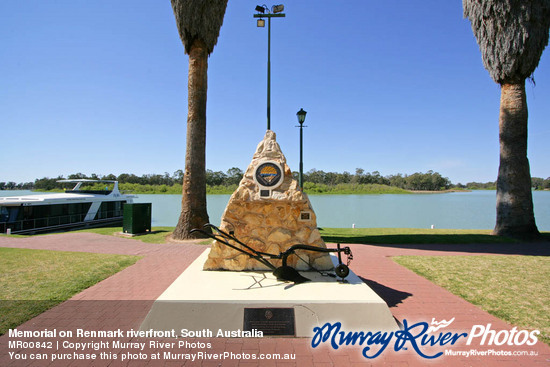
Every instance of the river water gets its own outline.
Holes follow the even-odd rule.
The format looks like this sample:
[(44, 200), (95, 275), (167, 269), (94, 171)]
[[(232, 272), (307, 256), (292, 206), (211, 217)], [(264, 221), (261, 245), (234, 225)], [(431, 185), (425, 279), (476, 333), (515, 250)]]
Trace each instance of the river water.
[[(398, 227), (403, 228), (431, 228), (432, 224), (436, 228), (459, 229), (493, 229), (496, 218), (496, 191), (480, 190), (470, 192), (431, 194), (341, 195), (310, 195), (310, 200), (317, 217), (317, 223), (319, 227), (351, 228), (354, 224), (358, 228)], [(135, 202), (153, 202), (153, 226), (175, 226), (181, 209), (181, 195), (139, 195)], [(537, 226), (542, 231), (550, 231), (550, 191), (534, 191), (533, 196)], [(221, 217), (231, 195), (209, 195), (207, 199), (208, 212), (211, 223), (219, 225)]]
[[(491, 229), (495, 226), (496, 208), (496, 192), (487, 190), (469, 192), (432, 194), (343, 195), (311, 195), (310, 199), (317, 218), (318, 227), (350, 228), (354, 225), (358, 228), (396, 227), (405, 228), (431, 228), (432, 224), (436, 228), (459, 229)], [(139, 195), (133, 202), (152, 202), (153, 226), (176, 226), (181, 207), (181, 195)], [(550, 231), (550, 191), (533, 191), (536, 223), (540, 231)], [(230, 195), (209, 195), (207, 199), (208, 212), (211, 223), (218, 225)], [(0, 191), (0, 196), (25, 195), (31, 191)]]

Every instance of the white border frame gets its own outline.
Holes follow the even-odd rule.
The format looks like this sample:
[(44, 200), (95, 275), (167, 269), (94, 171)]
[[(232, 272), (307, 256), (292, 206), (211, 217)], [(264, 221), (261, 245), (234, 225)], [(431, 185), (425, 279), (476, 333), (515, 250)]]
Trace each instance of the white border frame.
[[(273, 190), (280, 186), (284, 181), (285, 177), (285, 173), (283, 168), (280, 163), (275, 161), (269, 160), (263, 160), (259, 162), (258, 163), (254, 169), (253, 173), (253, 177), (254, 181), (260, 188), (260, 189), (273, 191), (271, 190)], [(275, 165), (280, 169), (281, 173), (281, 177), (278, 183), (272, 186), (265, 186), (259, 183), (256, 177), (256, 173), (259, 167), (266, 163), (270, 163)]]

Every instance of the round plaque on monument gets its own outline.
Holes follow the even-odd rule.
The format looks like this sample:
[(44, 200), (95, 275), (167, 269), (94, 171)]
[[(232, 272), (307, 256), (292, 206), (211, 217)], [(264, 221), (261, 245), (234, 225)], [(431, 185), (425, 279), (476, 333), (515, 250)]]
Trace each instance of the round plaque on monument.
[(273, 189), (279, 186), (283, 181), (283, 169), (278, 163), (269, 161), (268, 162), (264, 162), (258, 165), (254, 173), (254, 178), (257, 184), (262, 187), (270, 189)]

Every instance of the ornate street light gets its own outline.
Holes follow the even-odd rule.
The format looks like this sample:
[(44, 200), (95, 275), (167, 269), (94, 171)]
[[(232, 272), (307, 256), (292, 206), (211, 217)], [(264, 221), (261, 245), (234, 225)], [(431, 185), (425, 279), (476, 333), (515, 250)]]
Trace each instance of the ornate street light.
[(259, 18), (257, 21), (257, 27), (265, 27), (265, 21), (263, 18), (268, 18), (268, 51), (267, 74), (267, 130), (271, 129), (270, 117), (271, 113), (270, 99), (270, 84), (271, 80), (270, 71), (270, 45), (271, 23), (271, 17), (285, 17), (285, 14), (281, 12), (284, 10), (284, 5), (281, 4), (272, 6), (271, 10), (265, 5), (258, 5), (255, 9), (259, 14), (254, 14), (254, 18)]
[(305, 121), (306, 116), (307, 112), (302, 109), (304, 108), (301, 108), (296, 114), (300, 125), (295, 127), (300, 127), (300, 153), (299, 174), (299, 185), (302, 190), (303, 190), (303, 127), (308, 127), (303, 125)]

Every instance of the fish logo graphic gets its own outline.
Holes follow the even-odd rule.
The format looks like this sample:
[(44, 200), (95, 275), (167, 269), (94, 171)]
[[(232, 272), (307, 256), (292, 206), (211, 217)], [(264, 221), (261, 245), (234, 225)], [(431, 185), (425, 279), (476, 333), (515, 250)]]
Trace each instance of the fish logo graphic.
[(454, 317), (448, 321), (444, 320), (442, 320), (439, 322), (436, 321), (435, 318), (432, 318), (431, 327), (430, 325), (426, 333), (435, 332), (440, 329), (448, 327), (455, 319)]

